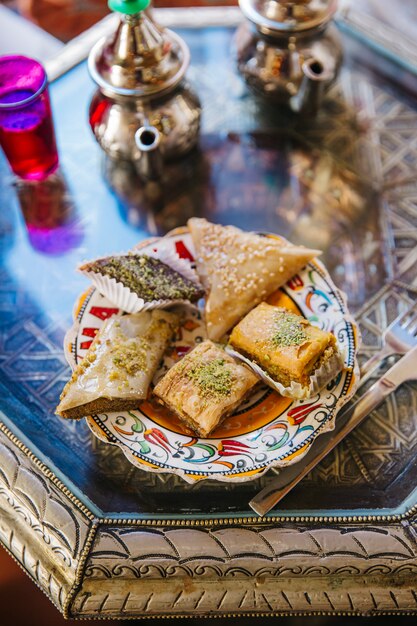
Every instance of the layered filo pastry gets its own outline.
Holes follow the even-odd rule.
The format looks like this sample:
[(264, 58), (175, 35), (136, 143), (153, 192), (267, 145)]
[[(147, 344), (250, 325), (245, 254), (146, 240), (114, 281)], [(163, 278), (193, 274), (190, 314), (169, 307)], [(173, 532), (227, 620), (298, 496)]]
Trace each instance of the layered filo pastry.
[(176, 314), (160, 310), (153, 310), (135, 314), (113, 317), (105, 321), (83, 359), (74, 371), (71, 379), (64, 387), (56, 413), (65, 418), (78, 419), (92, 414), (133, 409), (147, 397), (150, 383), (171, 339), (178, 328), (179, 320)]
[(207, 339), (196, 347), (170, 369), (154, 388), (154, 393), (162, 404), (166, 406), (182, 420), (185, 424), (202, 437), (206, 437), (248, 397), (260, 380), (251, 370), (228, 355), (223, 349)]
[(241, 358), (271, 386), (285, 396), (295, 398), (307, 398), (316, 393), (338, 374), (344, 368), (344, 360), (333, 334), (324, 331), (312, 325), (303, 317), (284, 308), (261, 303), (247, 315), (232, 331), (229, 341), (232, 350), (228, 349), (229, 353)]

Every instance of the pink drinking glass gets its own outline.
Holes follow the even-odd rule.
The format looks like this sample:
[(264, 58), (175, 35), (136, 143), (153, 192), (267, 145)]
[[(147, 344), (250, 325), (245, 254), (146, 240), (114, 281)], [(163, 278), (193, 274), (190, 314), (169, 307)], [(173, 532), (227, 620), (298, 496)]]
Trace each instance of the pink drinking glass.
[(46, 73), (41, 64), (34, 60), (23, 56), (2, 56), (0, 60), (0, 144), (14, 173), (23, 179), (30, 180), (43, 180), (56, 170), (58, 166), (58, 157), (47, 83)]

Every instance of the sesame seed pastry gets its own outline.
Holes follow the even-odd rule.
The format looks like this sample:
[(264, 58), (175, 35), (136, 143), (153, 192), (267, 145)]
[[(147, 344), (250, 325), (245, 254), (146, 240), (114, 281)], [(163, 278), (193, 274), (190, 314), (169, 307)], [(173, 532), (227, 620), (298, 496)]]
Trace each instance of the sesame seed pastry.
[(202, 218), (191, 218), (188, 223), (196, 253), (197, 272), (203, 285), (207, 291), (205, 310), (208, 337), (215, 341), (221, 339), (226, 332), (254, 307), (274, 292), (321, 252), (303, 247), (293, 245), (276, 239), (242, 231), (236, 227), (213, 224)]
[(174, 413), (189, 427), (202, 437), (207, 437), (219, 424), (222, 420), (233, 412), (253, 390), (260, 380), (250, 369), (238, 362), (227, 354), (222, 347), (216, 345), (207, 339), (196, 347), (170, 369), (154, 388), (154, 393), (161, 403), (165, 405)]
[(150, 383), (162, 357), (179, 324), (179, 318), (175, 314), (160, 310), (153, 310), (135, 314), (113, 317), (105, 321), (82, 361), (75, 369), (71, 379), (64, 387), (56, 413), (65, 418), (78, 419), (92, 414), (133, 409), (147, 396)]

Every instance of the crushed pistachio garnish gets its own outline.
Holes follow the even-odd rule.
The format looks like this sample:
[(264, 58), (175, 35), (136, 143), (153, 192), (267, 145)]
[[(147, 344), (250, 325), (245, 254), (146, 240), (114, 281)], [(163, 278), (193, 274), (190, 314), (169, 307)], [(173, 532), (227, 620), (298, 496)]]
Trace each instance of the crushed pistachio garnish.
[(299, 316), (292, 313), (277, 311), (275, 316), (273, 329), (272, 342), (274, 346), (281, 347), (298, 346), (307, 340), (307, 335), (302, 323), (302, 318)]
[(147, 353), (149, 349), (149, 344), (144, 341), (139, 341), (134, 339), (124, 344), (115, 344), (113, 350), (113, 356), (112, 361), (115, 366), (125, 371), (129, 376), (133, 376), (138, 371), (144, 371), (147, 366)]
[(201, 394), (206, 397), (213, 396), (226, 396), (230, 394), (232, 387), (232, 377), (224, 359), (215, 359), (212, 361), (199, 364), (190, 369), (186, 373), (187, 377), (196, 382), (200, 389)]
[(85, 269), (108, 276), (122, 283), (144, 300), (149, 301), (162, 299), (173, 300), (183, 299), (193, 301), (197, 301), (204, 293), (201, 287), (180, 274), (158, 259), (144, 255), (132, 254), (118, 257), (110, 257), (92, 262), (86, 265)]

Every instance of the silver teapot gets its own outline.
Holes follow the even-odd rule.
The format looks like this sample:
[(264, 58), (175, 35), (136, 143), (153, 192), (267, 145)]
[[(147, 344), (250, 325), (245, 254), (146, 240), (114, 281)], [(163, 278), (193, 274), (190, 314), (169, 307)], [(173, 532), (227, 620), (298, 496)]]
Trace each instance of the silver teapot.
[(238, 29), (235, 40), (238, 68), (248, 85), (256, 94), (285, 107), (296, 113), (313, 115), (317, 112), (324, 92), (336, 78), (342, 59), (342, 48), (338, 34), (331, 20), (337, 8), (337, 0), (239, 0), (240, 7), (247, 19)]
[(197, 95), (189, 88), (184, 79), (190, 59), (189, 49), (183, 40), (173, 32), (158, 25), (152, 20), (148, 8), (150, 0), (109, 0), (109, 8), (120, 13), (120, 22), (115, 33), (100, 40), (91, 50), (88, 61), (90, 75), (98, 86), (90, 105), (89, 117), (92, 130), (99, 144), (112, 159), (133, 161), (140, 177), (146, 181), (161, 178), (164, 160), (183, 155), (194, 147), (198, 140), (200, 123), (201, 107)]

